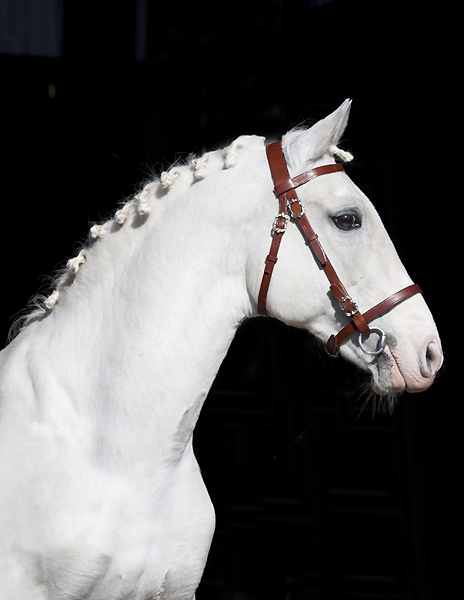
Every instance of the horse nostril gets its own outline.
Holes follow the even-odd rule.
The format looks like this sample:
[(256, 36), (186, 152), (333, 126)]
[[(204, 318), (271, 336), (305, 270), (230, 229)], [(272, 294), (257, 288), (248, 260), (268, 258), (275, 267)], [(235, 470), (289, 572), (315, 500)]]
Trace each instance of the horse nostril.
[(442, 355), (438, 345), (432, 342), (427, 346), (426, 355), (426, 362), (428, 371), (431, 375), (435, 375), (440, 368), (442, 363)]

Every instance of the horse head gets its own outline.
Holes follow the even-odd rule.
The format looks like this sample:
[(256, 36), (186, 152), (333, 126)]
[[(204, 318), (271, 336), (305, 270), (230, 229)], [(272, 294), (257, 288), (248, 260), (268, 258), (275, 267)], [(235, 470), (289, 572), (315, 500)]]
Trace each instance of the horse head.
[[(273, 275), (265, 301), (267, 313), (291, 325), (306, 329), (324, 342), (349, 323), (353, 314), (364, 315), (371, 309), (400, 290), (410, 290), (401, 303), (397, 302), (377, 314), (358, 331), (355, 326), (339, 346), (342, 356), (372, 374), (372, 390), (391, 402), (400, 391), (419, 392), (429, 388), (442, 363), (442, 354), (439, 336), (431, 314), (417, 286), (412, 287), (412, 282), (401, 262), (374, 206), (342, 169), (327, 168), (327, 176), (312, 178), (305, 175), (324, 171), (316, 167), (335, 165), (336, 159), (349, 160), (353, 157), (337, 147), (346, 127), (351, 101), (346, 101), (333, 113), (306, 130), (294, 130), (286, 134), (282, 141), (282, 150), (290, 179), (290, 185), (298, 186), (298, 196), (288, 214), (281, 212), (275, 222), (272, 235), (284, 234), (279, 249), (278, 264), (273, 258), (270, 271)], [(295, 212), (305, 213), (317, 238), (317, 248), (311, 243), (305, 245), (301, 229), (289, 221), (289, 215), (295, 218)], [(341, 283), (342, 293), (330, 292), (324, 266), (324, 257), (329, 257), (329, 261)], [(275, 195), (267, 201), (277, 208)], [(382, 337), (382, 345), (378, 351), (378, 336)], [(276, 194), (286, 187), (276, 186)], [(349, 310), (342, 303), (349, 299)]]

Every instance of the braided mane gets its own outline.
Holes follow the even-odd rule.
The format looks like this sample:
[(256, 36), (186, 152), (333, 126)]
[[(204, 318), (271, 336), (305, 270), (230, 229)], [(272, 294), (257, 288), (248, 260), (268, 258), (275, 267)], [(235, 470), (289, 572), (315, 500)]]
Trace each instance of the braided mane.
[[(88, 237), (78, 254), (67, 261), (65, 267), (59, 270), (53, 277), (47, 294), (40, 293), (33, 296), (28, 305), (15, 321), (10, 329), (8, 337), (9, 342), (31, 323), (42, 319), (48, 315), (59, 301), (62, 290), (71, 285), (88, 258), (88, 250), (96, 244), (104, 243), (105, 238), (121, 228), (131, 218), (137, 218), (142, 225), (147, 219), (159, 218), (163, 212), (164, 200), (173, 198), (197, 182), (203, 180), (213, 173), (225, 169), (230, 169), (237, 165), (240, 159), (263, 142), (261, 137), (244, 135), (239, 137), (226, 148), (205, 153), (200, 157), (189, 156), (184, 164), (175, 163), (168, 171), (162, 172), (160, 176), (145, 183), (140, 191), (129, 200), (120, 206), (109, 220), (100, 224), (94, 224), (90, 229)], [(335, 146), (330, 146), (328, 152), (345, 162), (354, 158), (350, 153), (342, 150)], [(286, 136), (295, 134), (298, 130), (294, 130)]]
[(9, 331), (8, 339), (10, 343), (28, 324), (42, 319), (48, 315), (59, 301), (61, 292), (71, 285), (88, 258), (88, 250), (98, 244), (104, 244), (106, 237), (123, 227), (128, 220), (137, 218), (142, 225), (147, 219), (158, 219), (163, 212), (164, 200), (170, 200), (214, 172), (234, 167), (242, 156), (246, 154), (251, 147), (256, 146), (256, 140), (263, 140), (254, 136), (240, 136), (226, 148), (205, 153), (200, 157), (189, 156), (184, 164), (174, 163), (169, 170), (145, 183), (138, 193), (120, 206), (111, 218), (105, 222), (92, 225), (87, 240), (82, 244), (81, 249), (76, 256), (69, 259), (64, 267), (58, 270), (51, 280), (48, 293), (39, 293), (34, 295), (27, 306), (16, 319)]

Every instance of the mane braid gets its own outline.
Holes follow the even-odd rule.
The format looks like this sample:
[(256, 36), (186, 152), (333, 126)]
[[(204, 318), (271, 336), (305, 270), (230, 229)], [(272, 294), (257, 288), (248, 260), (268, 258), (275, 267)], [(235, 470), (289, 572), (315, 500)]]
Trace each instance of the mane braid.
[(26, 307), (19, 312), (8, 333), (8, 344), (30, 324), (48, 316), (60, 299), (63, 289), (70, 287), (87, 259), (86, 251), (95, 244), (104, 243), (104, 238), (121, 228), (131, 217), (145, 220), (150, 216), (151, 220), (163, 214), (162, 206), (165, 198), (170, 199), (176, 195), (176, 189), (181, 193), (194, 184), (201, 181), (214, 172), (234, 167), (243, 155), (256, 145), (256, 140), (264, 140), (255, 136), (241, 136), (224, 149), (204, 153), (201, 157), (189, 155), (184, 165), (177, 160), (168, 171), (163, 171), (159, 177), (155, 177), (144, 184), (139, 191), (127, 201), (123, 203), (111, 218), (100, 224), (93, 224), (89, 232), (88, 238), (76, 256), (68, 260), (65, 267), (58, 270), (51, 280), (48, 293), (41, 292), (33, 296)]

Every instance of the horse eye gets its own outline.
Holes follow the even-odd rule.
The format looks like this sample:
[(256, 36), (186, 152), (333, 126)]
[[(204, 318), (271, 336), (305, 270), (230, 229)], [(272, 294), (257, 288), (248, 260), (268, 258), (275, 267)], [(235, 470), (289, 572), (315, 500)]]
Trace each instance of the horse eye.
[(334, 217), (333, 220), (336, 226), (340, 229), (344, 231), (348, 231), (361, 226), (361, 222), (357, 215), (352, 213), (347, 213)]

